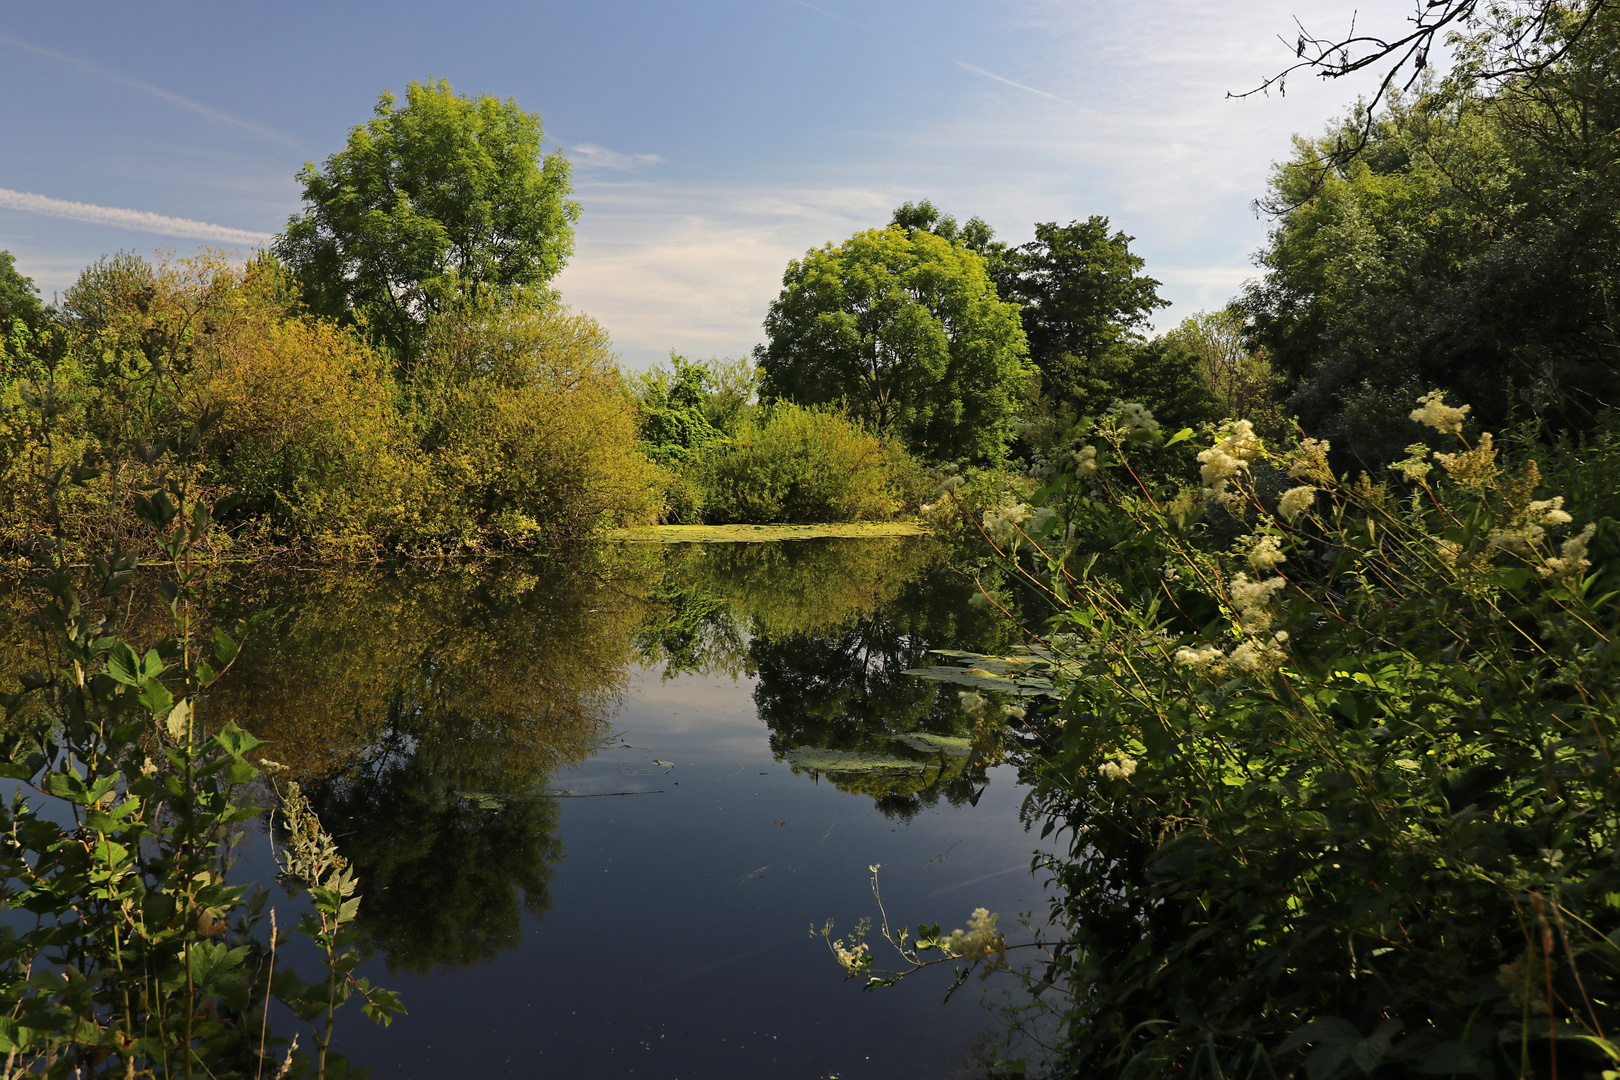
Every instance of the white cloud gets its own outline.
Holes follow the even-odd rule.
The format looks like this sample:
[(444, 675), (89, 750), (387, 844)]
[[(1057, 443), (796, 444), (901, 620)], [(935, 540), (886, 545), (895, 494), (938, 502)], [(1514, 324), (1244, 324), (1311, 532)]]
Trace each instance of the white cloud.
[(594, 144), (586, 143), (564, 148), (565, 155), (572, 163), (594, 168), (617, 170), (631, 170), (650, 165), (663, 164), (666, 159), (658, 154), (628, 154), (617, 152)]
[(239, 229), (132, 209), (120, 208), (55, 199), (40, 195), (0, 188), (0, 209), (9, 209), (116, 227), (160, 235), (217, 241), (222, 243), (257, 246), (269, 243), (273, 234)]

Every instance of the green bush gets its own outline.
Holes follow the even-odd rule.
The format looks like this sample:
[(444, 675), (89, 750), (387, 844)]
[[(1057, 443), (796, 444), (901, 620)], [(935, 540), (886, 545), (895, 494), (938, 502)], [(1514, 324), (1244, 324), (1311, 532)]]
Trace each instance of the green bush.
[(767, 416), (747, 423), (734, 441), (705, 455), (699, 475), (706, 494), (706, 519), (711, 523), (826, 523), (890, 519), (905, 510), (921, 470), (905, 452), (837, 412), (782, 403), (771, 409)]

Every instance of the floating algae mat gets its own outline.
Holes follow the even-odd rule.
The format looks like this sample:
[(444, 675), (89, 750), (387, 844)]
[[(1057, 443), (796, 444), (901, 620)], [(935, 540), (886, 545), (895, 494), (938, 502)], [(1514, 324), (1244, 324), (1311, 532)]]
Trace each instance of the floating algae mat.
[(914, 522), (879, 522), (812, 525), (666, 525), (614, 530), (608, 534), (608, 539), (617, 542), (674, 544), (679, 543), (711, 543), (766, 542), (828, 538), (879, 538), (924, 536), (928, 530)]

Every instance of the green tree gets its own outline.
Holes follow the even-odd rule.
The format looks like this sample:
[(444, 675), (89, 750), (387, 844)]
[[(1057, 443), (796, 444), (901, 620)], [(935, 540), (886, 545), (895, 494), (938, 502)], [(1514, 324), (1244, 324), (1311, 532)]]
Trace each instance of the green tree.
[(361, 321), (409, 367), (429, 318), (462, 292), (538, 290), (559, 273), (573, 249), (572, 227), (580, 210), (570, 198), (570, 165), (560, 152), (542, 154), (542, 120), (510, 100), (458, 96), (443, 79), (408, 85), (403, 108), (389, 91), (382, 94), (371, 122), (351, 129), (346, 147), (318, 166), (310, 161), (299, 174), (305, 206), (272, 248), (298, 275), (306, 302), (316, 313)]
[[(1498, 429), (1516, 416), (1536, 416), (1554, 428), (1581, 429), (1620, 391), (1614, 299), (1620, 292), (1620, 197), (1613, 171), (1615, 137), (1620, 130), (1620, 17), (1594, 23), (1557, 64), (1535, 77), (1398, 100), (1369, 122), (1358, 109), (1317, 138), (1296, 140), (1295, 155), (1275, 171), (1267, 204), (1277, 221), (1259, 261), (1268, 273), (1248, 288), (1240, 302), (1253, 343), (1264, 346), (1292, 384), (1291, 409), (1349, 459), (1367, 467), (1399, 458), (1417, 434), (1401, 405), (1424, 390), (1440, 386), (1472, 402), (1474, 420)], [(1366, 130), (1368, 140), (1356, 158), (1340, 165), (1337, 147)]]
[[(1031, 358), (1041, 372), (1043, 393), (1051, 402), (1081, 405), (1080, 398), (1096, 398), (1105, 392), (1097, 387), (1098, 369), (1111, 351), (1138, 339), (1152, 311), (1169, 305), (1158, 294), (1159, 282), (1140, 273), (1145, 262), (1128, 250), (1132, 237), (1111, 228), (1107, 217), (1094, 216), (1065, 226), (1052, 222), (1035, 224), (1035, 239), (1006, 252), (1001, 258), (996, 282), (1003, 297), (1020, 305)], [(1081, 412), (1098, 411), (1094, 405), (1080, 408)]]
[(1025, 341), (1015, 306), (1000, 300), (980, 254), (927, 231), (893, 226), (859, 233), (837, 247), (830, 244), (790, 263), (765, 323), (769, 342), (756, 348), (755, 357), (765, 373), (764, 396), (809, 404), (839, 403), (881, 433), (897, 435), (914, 452), (933, 459), (999, 457), (1010, 438), (1010, 422), (1029, 382)]
[(22, 320), (30, 329), (37, 328), (44, 319), (45, 312), (32, 279), (23, 275), (15, 269), (14, 257), (8, 251), (0, 251), (0, 339), (8, 333), (14, 320)]

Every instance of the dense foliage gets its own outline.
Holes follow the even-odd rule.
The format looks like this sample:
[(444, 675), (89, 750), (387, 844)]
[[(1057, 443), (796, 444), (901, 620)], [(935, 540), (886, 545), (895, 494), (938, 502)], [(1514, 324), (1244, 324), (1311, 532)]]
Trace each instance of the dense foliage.
[[(1241, 300), (1254, 339), (1292, 383), (1292, 406), (1309, 429), (1332, 440), (1345, 463), (1384, 464), (1401, 456), (1400, 403), (1435, 385), (1459, 393), (1492, 426), (1516, 417), (1541, 417), (1551, 429), (1586, 430), (1620, 391), (1614, 299), (1620, 277), (1620, 181), (1615, 167), (1620, 115), (1620, 15), (1602, 10), (1573, 44), (1564, 36), (1576, 22), (1575, 11), (1547, 4), (1554, 17), (1542, 51), (1561, 58), (1545, 71), (1486, 84), (1463, 79), (1410, 96), (1370, 119), (1354, 113), (1318, 138), (1296, 140), (1295, 155), (1276, 170), (1267, 202), (1278, 218), (1259, 261), (1264, 271)], [(1336, 152), (1369, 123), (1367, 146), (1352, 159)]]
[(836, 247), (830, 244), (790, 263), (764, 323), (769, 341), (755, 350), (765, 376), (763, 396), (809, 405), (838, 403), (881, 435), (898, 437), (910, 451), (929, 459), (999, 458), (1011, 436), (1011, 421), (1024, 398), (1030, 373), (1016, 307), (999, 298), (981, 256), (970, 248), (924, 230), (895, 226), (859, 233)]
[[(1435, 392), (1411, 409), (1409, 455), (1379, 479), (1335, 475), (1324, 443), (1310, 439), (1269, 448), (1240, 420), (1200, 453), (1201, 485), (1143, 483), (1137, 460), (1178, 439), (1125, 415), (1096, 429), (1093, 441), (1025, 505), (985, 519), (988, 536), (1046, 587), (1056, 615), (1037, 632), (1060, 703), (1031, 719), (1024, 752), (1037, 788), (1030, 810), (1068, 842), (1068, 859), (1056, 863), (1049, 959), (1031, 982), (1063, 991), (1062, 1075), (1379, 1075), (1523, 1076), (1616, 1066), (1614, 994), (1620, 983), (1620, 869), (1613, 841), (1620, 780), (1610, 754), (1617, 719), (1613, 641), (1620, 625), (1608, 563), (1620, 447), (1611, 437), (1553, 454), (1507, 453)], [(1440, 433), (1418, 443), (1416, 420)]]
[[(31, 332), (22, 324), (5, 347), (0, 420), (0, 502), (4, 545), (13, 552), (28, 550), (46, 530), (44, 492), (61, 469), (82, 481), (57, 495), (64, 530), (80, 551), (108, 538), (138, 543), (133, 501), (178, 454), (193, 455), (203, 497), (237, 496), (230, 522), (238, 544), (315, 547), (335, 553), (445, 552), (554, 544), (618, 524), (653, 520), (663, 478), (637, 448), (636, 414), (600, 325), (544, 296), (461, 300), (429, 322), (414, 372), (402, 379), (385, 356), (353, 332), (301, 310), (288, 276), (268, 258), (237, 267), (210, 258), (154, 265), (124, 255), (92, 266), (67, 296), (58, 318)], [(230, 542), (226, 534), (210, 534), (212, 546)]]

